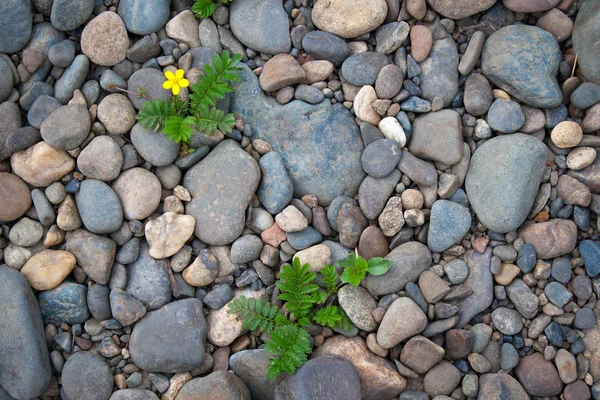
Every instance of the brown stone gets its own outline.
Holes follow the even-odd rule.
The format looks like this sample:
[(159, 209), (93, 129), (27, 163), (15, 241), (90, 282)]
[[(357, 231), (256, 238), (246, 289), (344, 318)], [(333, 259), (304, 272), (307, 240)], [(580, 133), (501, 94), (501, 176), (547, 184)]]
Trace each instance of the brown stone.
[(414, 301), (407, 297), (402, 297), (395, 300), (390, 306), (385, 314), (377, 332), (377, 337), (379, 345), (383, 348), (392, 348), (404, 340), (416, 335), (423, 331), (427, 326), (427, 317), (418, 305)]
[(161, 199), (161, 184), (157, 177), (149, 171), (138, 167), (124, 171), (112, 184), (112, 188), (119, 199), (123, 208), (124, 217), (129, 220), (142, 220), (150, 215), (157, 209)]
[(358, 249), (359, 254), (364, 258), (368, 260), (374, 257), (385, 257), (389, 253), (389, 249), (387, 239), (381, 231), (380, 229), (375, 226), (368, 226), (362, 233), (359, 240)]
[(278, 54), (265, 63), (261, 74), (259, 80), (260, 85), (263, 90), (267, 92), (275, 91), (284, 87), (303, 82), (306, 80), (307, 75), (305, 71), (296, 60), (295, 58), (288, 54)]
[(520, 233), (520, 237), (527, 243), (531, 244), (534, 248), (539, 259), (547, 259), (557, 257), (570, 252), (575, 248), (577, 240), (577, 227), (573, 221), (561, 219), (553, 219), (546, 222), (530, 224), (524, 227)]
[(466, 358), (472, 350), (474, 343), (474, 336), (470, 331), (463, 329), (451, 329), (445, 332), (445, 345), (446, 353), (450, 359), (455, 360)]
[(424, 61), (427, 57), (432, 47), (433, 41), (433, 37), (432, 33), (430, 29), (423, 25), (414, 25), (411, 29), (410, 33), (411, 49), (411, 54), (414, 60), (419, 63)]
[(591, 199), (591, 194), (590, 190), (587, 186), (571, 176), (565, 175), (561, 175), (556, 186), (558, 196), (564, 199), (566, 204), (575, 205), (586, 207), (590, 205)]
[(564, 392), (563, 391), (564, 400), (591, 400), (591, 395), (590, 390), (586, 383), (582, 380), (578, 380), (566, 386)]
[(544, 356), (540, 353), (536, 352), (521, 359), (514, 371), (517, 378), (529, 394), (540, 397), (549, 396), (557, 396), (562, 392), (563, 384), (554, 364), (550, 361), (545, 360)]
[(11, 166), (14, 173), (20, 177), (26, 182), (33, 186), (40, 187), (45, 187), (58, 180), (70, 172), (75, 168), (75, 160), (65, 151), (57, 149), (42, 141), (22, 151), (15, 153), (11, 156)]
[(183, 272), (183, 278), (189, 285), (197, 287), (207, 286), (215, 280), (219, 274), (219, 264), (217, 259), (213, 253), (209, 250), (203, 248), (200, 252), (197, 258)]
[(286, 240), (286, 236), (285, 232), (281, 229), (277, 223), (274, 223), (271, 227), (265, 230), (261, 234), (261, 239), (266, 243), (274, 247), (278, 247), (282, 242)]
[(74, 268), (76, 263), (75, 257), (69, 252), (61, 250), (44, 250), (30, 258), (20, 271), (25, 277), (33, 288), (37, 290), (51, 290), (60, 284), (71, 272)]
[(10, 173), (0, 172), (0, 222), (9, 222), (17, 219), (23, 215), (28, 210), (32, 203), (30, 192), (26, 183), (19, 177)]
[(339, 335), (327, 339), (324, 344), (313, 352), (313, 358), (319, 357), (325, 355), (337, 355), (347, 359), (353, 364), (357, 371), (361, 382), (361, 387), (362, 399), (368, 400), (383, 399), (389, 399), (394, 397), (401, 393), (406, 387), (406, 380), (397, 371), (394, 365), (388, 360), (380, 357), (374, 354), (369, 351), (363, 338), (359, 336), (349, 338)]
[(425, 376), (423, 382), (424, 388), (426, 393), (433, 397), (442, 395), (449, 396), (458, 385), (460, 383), (461, 373), (454, 365), (447, 361), (442, 361), (430, 370)]
[(368, 225), (368, 221), (362, 212), (360, 207), (352, 205), (351, 203), (344, 203), (340, 209), (336, 219), (336, 223), (339, 234), (339, 241), (345, 248), (353, 249), (357, 245), (362, 232)]
[(574, 23), (567, 15), (557, 8), (553, 8), (543, 16), (537, 20), (536, 26), (549, 32), (554, 36), (559, 43), (564, 41), (570, 37), (573, 29)]
[(428, 339), (422, 336), (415, 336), (407, 342), (402, 351), (400, 358), (402, 363), (414, 371), (420, 374), (424, 374), (443, 359), (445, 353), (444, 349)]
[(419, 278), (418, 284), (420, 289), (428, 303), (432, 304), (437, 302), (443, 298), (450, 290), (449, 284), (438, 276), (437, 274), (431, 271), (427, 270), (422, 273)]

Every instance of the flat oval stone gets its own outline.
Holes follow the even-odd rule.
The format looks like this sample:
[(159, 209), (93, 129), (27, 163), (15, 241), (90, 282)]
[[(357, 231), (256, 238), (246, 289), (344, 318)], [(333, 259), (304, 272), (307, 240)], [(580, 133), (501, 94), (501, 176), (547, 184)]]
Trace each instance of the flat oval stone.
[(0, 5), (0, 53), (15, 53), (22, 49), (28, 42), (31, 36), (32, 28), (32, 9), (30, 0), (5, 0)]
[(125, 291), (139, 301), (149, 310), (155, 310), (160, 308), (171, 301), (172, 297), (171, 285), (167, 270), (167, 263), (165, 259), (157, 260), (150, 256), (149, 251), (149, 246), (147, 242), (143, 242), (140, 247), (140, 254), (137, 260), (126, 268), (128, 277)]
[(502, 233), (510, 232), (518, 228), (527, 217), (534, 202), (542, 176), (546, 161), (546, 147), (542, 142), (531, 136), (518, 133), (496, 137), (486, 142), (475, 151), (471, 159), (465, 183), (466, 191), (473, 209), (482, 223), (491, 230)]
[(284, 164), (283, 160), (280, 154), (276, 152), (270, 152), (261, 157), (259, 164), (263, 175), (258, 188), (257, 195), (260, 201), (264, 206), (266, 210), (273, 214), (278, 214), (286, 207), (291, 200), (293, 195), (293, 186)]
[(141, 68), (133, 73), (127, 82), (127, 90), (135, 94), (128, 93), (129, 100), (138, 111), (147, 100), (144, 98), (138, 98), (137, 94), (139, 86), (145, 88), (147, 96), (155, 100), (169, 100), (171, 97), (171, 92), (163, 89), (162, 84), (165, 80), (164, 75), (158, 70), (154, 68)]
[(119, 2), (118, 15), (120, 16), (129, 32), (139, 35), (146, 35), (160, 30), (167, 22), (169, 18), (170, 0), (147, 0), (143, 1), (135, 0), (123, 0)]
[(600, 33), (600, 5), (598, 2), (588, 1), (583, 4), (578, 12), (572, 34), (574, 50), (579, 56), (579, 69), (588, 80), (600, 84), (600, 68), (597, 61), (600, 57), (600, 48), (597, 43), (597, 38)]
[(158, 208), (161, 198), (161, 187), (160, 182), (156, 176), (150, 172), (142, 168), (132, 168), (122, 173), (112, 184), (112, 188), (119, 198), (123, 209), (124, 217), (129, 220), (142, 220), (150, 215)]
[(71, 31), (77, 28), (85, 22), (91, 15), (94, 9), (95, 4), (94, 0), (55, 0), (53, 3), (50, 18), (53, 26), (62, 31)]
[(373, 331), (377, 328), (377, 324), (372, 315), (373, 310), (377, 307), (377, 303), (367, 290), (360, 286), (355, 287), (350, 285), (345, 285), (339, 290), (338, 295), (340, 306), (346, 313), (350, 319), (358, 328), (369, 332)]
[(390, 64), (388, 57), (384, 54), (377, 52), (365, 52), (363, 53), (356, 54), (347, 58), (342, 65), (342, 73), (345, 79), (351, 84), (356, 86), (371, 85), (375, 84), (375, 82), (380, 71), (384, 66)]
[(545, 222), (527, 225), (520, 231), (520, 236), (525, 242), (530, 244), (534, 247), (537, 257), (541, 259), (548, 259), (569, 253), (575, 248), (577, 240), (577, 227), (573, 221), (564, 219), (553, 219)]
[(400, 148), (395, 140), (389, 139), (381, 139), (373, 142), (367, 146), (363, 152), (361, 159), (361, 163), (364, 170), (370, 175), (376, 178), (382, 178), (389, 175), (396, 167), (402, 155)]
[[(237, 143), (231, 140), (225, 140), (215, 147), (211, 153), (187, 172), (184, 178), (183, 184), (190, 192), (193, 200), (186, 205), (186, 213), (193, 216), (196, 220), (195, 234), (199, 239), (208, 244), (215, 245), (224, 245), (233, 242), (242, 232), (245, 222), (245, 211), (259, 183), (260, 175), (260, 168), (254, 159), (239, 147)], [(219, 182), (218, 186), (205, 184), (208, 182)]]
[(120, 228), (123, 221), (123, 213), (120, 201), (114, 191), (105, 183), (101, 181), (93, 179), (88, 179), (80, 183), (80, 190), (75, 194), (78, 210), (83, 223), (90, 232), (101, 234), (111, 233), (116, 231)]
[(312, 11), (312, 18), (315, 25), (321, 30), (333, 33), (343, 38), (351, 38), (359, 36), (372, 30), (379, 26), (385, 19), (387, 15), (387, 3), (383, 0), (361, 0), (352, 2), (348, 2), (344, 0), (326, 0), (315, 5)]
[(131, 140), (138, 153), (148, 162), (153, 165), (158, 167), (165, 166), (172, 164), (179, 154), (180, 144), (175, 142), (170, 139), (160, 131), (148, 130), (139, 124), (135, 124), (131, 130)]
[(529, 397), (518, 381), (508, 374), (502, 373), (486, 374), (481, 376), (479, 380), (479, 392), (477, 400), (498, 399), (505, 397), (506, 395), (506, 399), (517, 400), (527, 400)]
[(91, 118), (86, 106), (79, 104), (64, 105), (56, 110), (41, 124), (40, 133), (45, 142), (61, 150), (73, 150), (83, 143), (87, 137), (89, 133), (91, 125)]
[(83, 54), (78, 54), (69, 67), (65, 70), (61, 76), (56, 82), (54, 86), (54, 97), (59, 100), (63, 104), (67, 104), (72, 98), (75, 90), (80, 89), (86, 81), (87, 75), (89, 71), (89, 60), (87, 56)]
[(85, 351), (80, 351), (70, 356), (64, 366), (61, 377), (62, 381), (62, 389), (68, 398), (84, 398), (92, 400), (100, 400), (107, 399), (110, 395), (112, 391), (113, 379), (109, 364), (100, 355)]
[(114, 180), (119, 176), (123, 162), (123, 153), (117, 143), (108, 135), (103, 135), (95, 138), (83, 149), (77, 158), (77, 166), (80, 172), (84, 174), (87, 178), (95, 179), (107, 182)]
[(9, 222), (17, 219), (23, 215), (28, 210), (32, 203), (30, 192), (28, 186), (22, 179), (15, 175), (4, 172), (0, 172), (0, 222)]
[(515, 12), (525, 13), (529, 13), (540, 12), (549, 10), (557, 5), (561, 0), (503, 0), (504, 6), (508, 9)]
[[(546, 108), (556, 107), (562, 103), (562, 92), (556, 80), (559, 64), (562, 58), (561, 50), (556, 40), (550, 33), (539, 28), (527, 25), (511, 25), (494, 32), (485, 43), (482, 55), (482, 70), (484, 75), (495, 84), (519, 100), (531, 106)], [(537, 61), (541, 59), (546, 61), (542, 63)], [(523, 58), (522, 54), (529, 54)]]
[(449, 248), (464, 236), (468, 231), (471, 225), (471, 216), (468, 210), (464, 207), (456, 202), (445, 200), (438, 200), (433, 205), (431, 209), (430, 224), (427, 239), (427, 244), (430, 250), (434, 252), (442, 252)]
[(428, 0), (428, 2), (433, 9), (445, 17), (456, 20), (459, 20), (486, 10), (493, 6), (496, 1), (494, 0)]
[(40, 142), (25, 150), (15, 153), (11, 156), (11, 166), (14, 173), (20, 177), (26, 182), (35, 187), (45, 187), (58, 180), (73, 170), (75, 166), (75, 161), (67, 152), (56, 148), (45, 142)]
[(332, 33), (320, 31), (311, 31), (305, 35), (302, 41), (302, 46), (307, 53), (311, 55), (317, 60), (329, 60), (337, 66), (341, 65), (347, 57), (349, 53), (348, 47), (345, 41)]

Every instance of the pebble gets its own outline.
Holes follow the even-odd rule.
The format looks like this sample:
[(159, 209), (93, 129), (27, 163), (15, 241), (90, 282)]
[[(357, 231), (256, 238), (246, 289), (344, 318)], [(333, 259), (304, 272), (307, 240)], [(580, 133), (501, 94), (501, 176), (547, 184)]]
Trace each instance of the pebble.
[(89, 133), (91, 125), (91, 120), (85, 106), (77, 104), (61, 106), (54, 111), (48, 117), (42, 124), (40, 130), (41, 135), (45, 142), (58, 149), (65, 150), (72, 150), (82, 144), (87, 137)]
[(427, 325), (427, 318), (421, 309), (415, 302), (408, 298), (404, 297), (396, 300), (390, 306), (385, 314), (377, 332), (377, 341), (380, 346), (385, 349), (391, 348), (408, 338), (416, 335), (425, 329)]
[(414, 25), (410, 30), (411, 51), (411, 55), (417, 63), (423, 62), (428, 56), (433, 44), (433, 37), (430, 29), (423, 25)]
[(503, 373), (489, 373), (491, 374), (486, 374), (480, 377), (479, 382), (479, 396), (482, 398), (498, 398), (505, 395), (511, 399), (525, 400), (529, 397), (519, 382), (509, 374)]
[(520, 314), (515, 310), (504, 307), (500, 307), (492, 312), (492, 320), (496, 328), (502, 333), (506, 335), (514, 335), (520, 332), (523, 327)]
[(113, 190), (105, 183), (100, 180), (89, 179), (82, 182), (79, 190), (75, 196), (79, 213), (83, 223), (88, 230), (93, 233), (103, 234), (115, 232), (120, 228), (123, 221), (123, 212), (119, 199)]
[(111, 394), (113, 386), (113, 377), (108, 363), (99, 355), (85, 351), (81, 351), (70, 356), (64, 365), (61, 377), (62, 383), (62, 389), (68, 398), (81, 398), (85, 396), (91, 400), (100, 400), (107, 399)]
[(378, 99), (391, 99), (399, 93), (401, 89), (404, 76), (403, 70), (393, 64), (387, 64), (379, 71), (375, 83), (375, 88)]
[(574, 24), (572, 20), (567, 15), (557, 8), (553, 8), (540, 18), (535, 25), (549, 32), (556, 38), (556, 40), (560, 43), (568, 39), (571, 35)]
[[(212, 252), (206, 248), (200, 251), (198, 256), (183, 272), (183, 277), (186, 282), (192, 286), (199, 287), (207, 286), (215, 280), (219, 273), (219, 265), (218, 260)], [(228, 291), (224, 292), (221, 288), (218, 292), (213, 295), (217, 298), (213, 299), (219, 304), (218, 298), (228, 297)]]
[(265, 63), (259, 80), (261, 88), (266, 92), (275, 91), (284, 87), (299, 83), (306, 80), (306, 72), (292, 56), (287, 54), (278, 54)]
[(425, 375), (423, 383), (425, 392), (432, 396), (450, 395), (452, 392), (458, 385), (460, 381), (461, 375), (458, 369), (448, 361), (442, 361), (430, 370)]
[[(474, 116), (479, 116), (485, 114), (489, 110), (493, 100), (493, 96), (491, 86), (487, 79), (482, 74), (474, 73), (469, 76), (465, 82), (464, 97), (464, 104), (468, 113)], [(501, 111), (502, 110), (498, 110), (497, 113)], [(497, 118), (502, 116), (497, 116)]]
[(135, 124), (131, 130), (131, 141), (138, 153), (148, 162), (158, 167), (166, 166), (172, 164), (179, 155), (180, 145), (171, 140), (160, 131), (148, 130), (139, 124)]
[(148, 222), (145, 227), (145, 235), (149, 245), (149, 255), (157, 259), (161, 259), (169, 257), (177, 253), (192, 235), (195, 227), (195, 219), (189, 215), (182, 215), (171, 212), (167, 212), (162, 215)]
[(487, 120), (488, 124), (493, 130), (505, 133), (512, 133), (517, 131), (525, 122), (525, 118), (518, 103), (508, 100), (497, 99), (493, 102), (488, 111)]
[(166, 268), (166, 260), (157, 260), (150, 256), (149, 251), (149, 246), (146, 242), (142, 242), (138, 259), (127, 267), (127, 283), (125, 291), (139, 301), (149, 310), (155, 310), (170, 302), (172, 298), (172, 293), (171, 286)]
[(463, 282), (467, 278), (468, 272), (468, 267), (466, 262), (459, 259), (455, 259), (448, 263), (444, 267), (444, 271), (448, 277), (450, 283), (455, 284), (459, 284)]
[(93, 63), (104, 66), (113, 66), (118, 64), (124, 60), (126, 56), (126, 52), (129, 46), (129, 42), (126, 29), (124, 24), (120, 17), (114, 12), (107, 11), (99, 15), (90, 21), (85, 27), (81, 36), (81, 45), (82, 51)]
[(60, 324), (64, 322), (70, 325), (84, 323), (90, 316), (86, 301), (87, 288), (83, 285), (67, 281), (62, 283), (54, 289), (41, 292), (38, 296), (38, 299), (42, 317), (46, 323)]
[(562, 382), (554, 365), (550, 361), (546, 361), (541, 353), (535, 353), (521, 359), (520, 363), (515, 369), (515, 374), (520, 382), (528, 393), (535, 396), (555, 396), (561, 393), (563, 388)]
[(179, 42), (182, 42), (188, 45), (192, 48), (200, 47), (201, 43), (199, 37), (199, 28), (198, 30), (199, 23), (196, 19), (194, 13), (190, 10), (186, 10), (179, 13), (168, 21), (165, 27), (166, 34), (171, 38)]
[(400, 148), (395, 140), (387, 139), (381, 139), (373, 142), (366, 147), (362, 155), (361, 162), (363, 169), (370, 175), (377, 178), (381, 178), (390, 174), (394, 169), (400, 160), (401, 154)]
[(559, 148), (571, 148), (576, 147), (580, 143), (583, 136), (583, 132), (581, 128), (577, 123), (570, 121), (562, 121), (552, 129), (551, 136), (552, 142)]
[[(361, 0), (355, 3), (348, 3), (342, 0), (333, 0), (323, 4), (316, 4), (312, 11), (312, 19), (314, 24), (321, 30), (332, 33), (345, 39), (359, 36), (372, 30), (379, 26), (385, 19), (387, 15), (387, 5), (385, 0)], [(368, 14), (365, 10), (369, 10)]]
[(161, 187), (158, 178), (150, 172), (142, 168), (133, 168), (125, 171), (113, 182), (111, 188), (117, 195), (121, 203), (125, 219), (132, 220), (142, 220), (154, 212), (157, 208), (160, 202)]
[(553, 219), (546, 222), (525, 226), (521, 232), (520, 237), (527, 243), (531, 244), (534, 248), (538, 258), (543, 259), (553, 258), (568, 253), (574, 249), (576, 245), (577, 229), (576, 225), (571, 220), (557, 219)]
[[(391, 64), (388, 58), (385, 54), (378, 52), (365, 52), (352, 55), (343, 62), (341, 70), (343, 77), (351, 84), (357, 86), (374, 85), (378, 75), (384, 66)], [(407, 27), (406, 33), (408, 34), (408, 25), (404, 23)]]
[(77, 158), (77, 167), (85, 176), (91, 179), (95, 179), (106, 182), (112, 181), (119, 176), (123, 162), (123, 154), (117, 143), (110, 136), (100, 136), (93, 139), (81, 152)]
[(403, 348), (400, 357), (400, 361), (405, 365), (414, 371), (420, 374), (424, 374), (441, 361), (445, 353), (444, 349), (428, 339), (421, 336), (415, 336), (409, 340)]
[(455, 202), (444, 200), (438, 200), (433, 205), (431, 212), (431, 220), (428, 234), (427, 245), (434, 252), (442, 252), (450, 247), (464, 236), (470, 227), (471, 222), (471, 218), (467, 209)]
[(64, 31), (70, 31), (74, 30), (84, 23), (91, 15), (94, 9), (94, 0), (78, 0), (74, 1), (66, 0), (57, 0), (53, 2), (51, 12), (50, 19), (53, 26), (58, 29)]
[(485, 34), (481, 31), (475, 31), (471, 37), (468, 45), (459, 64), (458, 69), (462, 75), (467, 76), (472, 71), (479, 59), (481, 55), (485, 41)]
[(596, 149), (589, 147), (577, 147), (572, 149), (569, 153), (567, 157), (567, 167), (574, 171), (583, 169), (590, 165), (595, 161), (597, 153)]
[(434, 113), (430, 113), (417, 117), (413, 123), (413, 132), (409, 147), (410, 152), (416, 156), (428, 160), (437, 161), (449, 165), (453, 165), (459, 162), (462, 156), (462, 123), (459, 114), (452, 110), (442, 110)]
[(583, 82), (574, 90), (570, 97), (571, 103), (578, 108), (582, 109), (586, 109), (592, 106), (600, 101), (600, 85), (592, 82)]
[(142, 104), (146, 102), (147, 98), (141, 98), (137, 95), (138, 87), (143, 87), (147, 96), (155, 100), (167, 100), (171, 98), (171, 93), (162, 88), (162, 84), (165, 79), (164, 75), (158, 70), (153, 68), (141, 68), (133, 73), (127, 82), (127, 90), (133, 93), (128, 93), (128, 97), (130, 101), (137, 110), (141, 109)]
[(340, 66), (347, 57), (349, 53), (348, 45), (346, 43), (343, 39), (331, 33), (322, 31), (311, 31), (306, 34), (302, 40), (302, 46), (306, 52), (312, 56), (317, 60), (328, 60), (337, 66)]
[(136, 121), (135, 116), (135, 109), (127, 97), (121, 94), (111, 94), (103, 99), (98, 106), (97, 115), (98, 118), (110, 134), (125, 134), (133, 127)]
[(396, 51), (408, 37), (411, 28), (405, 21), (401, 21), (399, 22), (393, 22), (380, 26), (376, 31), (375, 37), (377, 42), (376, 51), (385, 54), (390, 54)]
[(169, 14), (170, 4), (169, 0), (151, 0), (144, 5), (134, 0), (124, 0), (119, 2), (118, 13), (129, 32), (139, 35), (146, 35), (160, 30), (165, 25), (169, 18)]

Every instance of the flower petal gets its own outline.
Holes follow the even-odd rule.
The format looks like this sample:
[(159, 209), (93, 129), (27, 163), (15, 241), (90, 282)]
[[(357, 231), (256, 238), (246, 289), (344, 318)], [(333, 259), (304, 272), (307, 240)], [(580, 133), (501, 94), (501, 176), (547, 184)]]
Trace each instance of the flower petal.
[(180, 91), (180, 86), (176, 84), (172, 86), (172, 92), (174, 95), (178, 95)]
[(174, 80), (175, 78), (175, 77), (174, 73), (168, 70), (167, 69), (164, 74), (166, 78), (170, 81)]
[(162, 85), (164, 89), (168, 90), (172, 88), (173, 86), (173, 82), (168, 80), (164, 82), (163, 83)]
[(189, 86), (189, 81), (186, 79), (180, 79), (178, 83), (179, 86), (183, 88), (185, 88)]
[(178, 79), (182, 79), (184, 76), (184, 70), (182, 69), (178, 69), (175, 73), (175, 78)]

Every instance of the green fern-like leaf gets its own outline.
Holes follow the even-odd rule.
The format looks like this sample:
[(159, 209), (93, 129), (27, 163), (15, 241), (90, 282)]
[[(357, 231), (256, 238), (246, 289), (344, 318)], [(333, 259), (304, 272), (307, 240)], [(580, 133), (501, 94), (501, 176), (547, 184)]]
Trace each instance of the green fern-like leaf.
[(320, 325), (332, 328), (345, 328), (347, 317), (343, 311), (339, 307), (335, 306), (328, 306), (318, 310), (313, 317), (314, 321)]
[(237, 54), (231, 55), (226, 49), (221, 56), (215, 55), (213, 58), (213, 67), (208, 63), (204, 65), (204, 74), (197, 83), (191, 86), (191, 92), (190, 97), (192, 104), (192, 108), (196, 111), (214, 106), (217, 99), (223, 99), (227, 93), (234, 91), (229, 82), (239, 81), (239, 77), (235, 72), (241, 69), (237, 65), (242, 56)]
[(335, 266), (331, 265), (325, 265), (323, 269), (320, 272), (323, 277), (322, 281), (325, 286), (327, 293), (327, 297), (337, 292), (339, 280), (339, 275), (336, 270)]
[(184, 142), (185, 143), (189, 142), (190, 137), (194, 130), (194, 126), (196, 122), (195, 118), (190, 116), (186, 117), (176, 115), (170, 117), (166, 119), (163, 129), (163, 133), (170, 139), (176, 143)]
[(313, 282), (316, 277), (316, 273), (309, 271), (309, 264), (302, 265), (298, 257), (294, 258), (292, 266), (284, 265), (279, 275), (279, 279), (276, 284), (280, 291), (278, 298), (286, 302), (285, 306), (290, 313), (298, 320), (308, 316), (314, 305), (318, 303), (320, 297), (317, 293), (319, 289), (318, 285)]
[(216, 8), (216, 6), (212, 0), (196, 0), (192, 7), (192, 11), (196, 14), (197, 17), (202, 18), (206, 18), (212, 16)]
[(265, 342), (265, 350), (273, 355), (269, 362), (268, 376), (271, 380), (282, 372), (286, 372), (292, 374), (302, 365), (307, 361), (309, 355), (312, 351), (309, 334), (305, 329), (292, 325), (283, 325), (275, 328), (271, 335), (271, 339)]
[(173, 106), (172, 102), (168, 100), (150, 100), (143, 103), (137, 117), (138, 122), (147, 129), (157, 131), (161, 129), (165, 126), (166, 121), (176, 113)]
[(210, 135), (219, 130), (225, 134), (231, 131), (236, 122), (232, 113), (227, 114), (213, 106), (210, 109), (206, 107), (201, 108), (196, 117), (196, 121), (197, 123), (196, 128), (200, 131), (204, 132)]
[(236, 320), (242, 320), (244, 329), (254, 330), (258, 329), (264, 332), (271, 332), (276, 325), (282, 325), (287, 319), (283, 316), (278, 308), (272, 305), (264, 298), (248, 298), (243, 296), (234, 300), (229, 304), (227, 314), (236, 314)]

